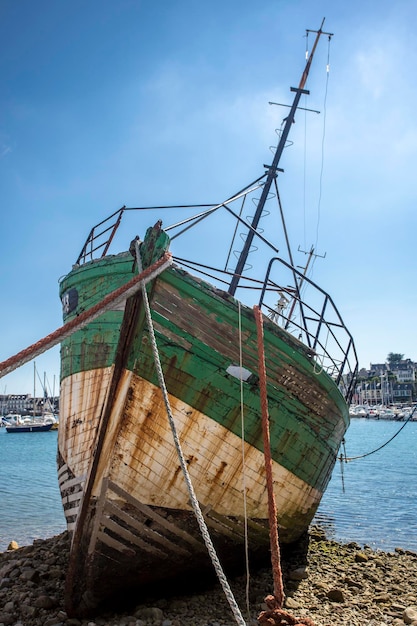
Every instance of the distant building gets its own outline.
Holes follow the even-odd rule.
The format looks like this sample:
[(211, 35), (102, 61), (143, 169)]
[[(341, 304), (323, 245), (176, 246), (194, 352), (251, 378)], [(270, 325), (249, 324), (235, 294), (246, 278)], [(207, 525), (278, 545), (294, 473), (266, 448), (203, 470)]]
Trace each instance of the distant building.
[(0, 395), (0, 412), (2, 415), (9, 414), (28, 414), (28, 407), (33, 404), (33, 400), (30, 394), (10, 394), (8, 395)]
[(368, 377), (371, 378), (375, 376), (380, 376), (381, 374), (385, 374), (388, 370), (388, 365), (385, 363), (381, 364), (370, 364), (370, 368), (368, 371)]
[(392, 363), (371, 363), (369, 369), (362, 368), (359, 373), (354, 402), (360, 404), (365, 403), (370, 405), (385, 404), (408, 404), (417, 399), (416, 377), (417, 364), (410, 359), (406, 359)]
[(40, 415), (45, 411), (56, 413), (59, 413), (59, 397), (50, 398), (38, 397), (34, 398), (29, 394), (5, 394), (0, 396), (0, 415), (14, 414), (27, 415)]
[(415, 382), (415, 377), (416, 365), (409, 359), (394, 363), (389, 366), (390, 370), (396, 377), (399, 382)]
[(402, 404), (410, 404), (413, 399), (414, 385), (411, 383), (392, 383), (392, 393), (393, 403)]

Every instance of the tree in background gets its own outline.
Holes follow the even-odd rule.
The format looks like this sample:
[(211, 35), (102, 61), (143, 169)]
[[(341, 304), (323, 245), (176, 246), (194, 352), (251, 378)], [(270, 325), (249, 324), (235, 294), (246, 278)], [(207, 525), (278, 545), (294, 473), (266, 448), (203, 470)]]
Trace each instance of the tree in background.
[(390, 352), (387, 357), (387, 362), (391, 365), (399, 362), (403, 360), (404, 356), (403, 354)]

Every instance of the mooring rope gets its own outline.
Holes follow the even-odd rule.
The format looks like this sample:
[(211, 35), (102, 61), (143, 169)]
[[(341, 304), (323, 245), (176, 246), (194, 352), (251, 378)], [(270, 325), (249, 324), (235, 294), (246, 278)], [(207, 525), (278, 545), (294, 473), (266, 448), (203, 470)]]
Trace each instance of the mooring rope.
[[(151, 314), (150, 306), (146, 290), (145, 283), (142, 283), (142, 292), (147, 322), (159, 384), (162, 392), (169, 422), (178, 456), (188, 491), (191, 503), (201, 532), (210, 557), (228, 602), (235, 618), (236, 622), (242, 626), (246, 626), (246, 623), (241, 613), (222, 568), (213, 544), (193, 487), (179, 439), (169, 399), (159, 355)], [(135, 241), (136, 258), (139, 271), (141, 271), (142, 266), (138, 241)]]
[(244, 400), (243, 378), (242, 374), (243, 370), (242, 327), (241, 302), (238, 302), (238, 320), (239, 342), (239, 365), (241, 374), (240, 377), (240, 403), (241, 425), (241, 444), (242, 466), (242, 478), (243, 498), (244, 520), (245, 548), (246, 586), (245, 587), (246, 607), (248, 618), (250, 618), (250, 600), (249, 598), (250, 584), (249, 551), (248, 526), (247, 501), (246, 466), (245, 443), (245, 423)]
[(269, 425), (269, 417), (266, 382), (266, 370), (264, 348), (264, 342), (262, 313), (259, 307), (255, 306), (254, 311), (257, 328), (258, 348), (258, 364), (261, 405), (262, 428), (263, 436), (265, 468), (267, 487), (270, 534), (271, 559), (273, 571), (274, 589), (274, 594), (280, 609), (282, 606), (285, 598), (284, 594), (280, 561), (280, 554), (277, 517), (277, 511), (273, 486), (272, 465)]
[(259, 384), (260, 390), (265, 465), (268, 499), (268, 503), (270, 534), (271, 560), (273, 573), (274, 595), (268, 595), (265, 599), (268, 610), (261, 612), (258, 617), (258, 623), (270, 626), (290, 625), (295, 626), (314, 626), (314, 622), (309, 618), (296, 618), (282, 608), (285, 599), (280, 558), (277, 513), (273, 487), (272, 462), (269, 427), (269, 417), (267, 393), (265, 356), (264, 347), (263, 319), (261, 310), (258, 306), (254, 306), (254, 313), (257, 327)]
[(356, 460), (364, 458), (373, 454), (379, 451), (385, 447), (398, 436), (400, 432), (404, 429), (407, 424), (412, 418), (417, 409), (417, 405), (416, 405), (405, 421), (396, 433), (390, 437), (387, 441), (371, 451), (357, 456), (351, 457), (346, 457), (346, 452), (339, 455), (339, 460), (346, 463)]
[(0, 378), (6, 375), (50, 349), (98, 317), (110, 308), (120, 304), (141, 288), (141, 285), (145, 284), (152, 280), (172, 264), (172, 256), (170, 252), (165, 252), (165, 254), (155, 263), (123, 285), (106, 296), (98, 303), (89, 309), (81, 313), (70, 321), (47, 336), (11, 357), (0, 363)]

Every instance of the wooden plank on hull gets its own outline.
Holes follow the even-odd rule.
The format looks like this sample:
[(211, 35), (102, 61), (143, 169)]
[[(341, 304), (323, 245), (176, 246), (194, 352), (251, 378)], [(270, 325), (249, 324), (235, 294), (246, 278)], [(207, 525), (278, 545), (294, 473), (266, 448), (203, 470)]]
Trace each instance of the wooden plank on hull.
[[(155, 312), (161, 314), (161, 320), (155, 320), (155, 328), (175, 342), (181, 343), (188, 336), (198, 337), (199, 341), (234, 362), (238, 362), (238, 351), (236, 311), (233, 306), (225, 307), (225, 299), (221, 300), (222, 316), (216, 315), (220, 305), (216, 301), (217, 296), (211, 292), (206, 293), (203, 288), (202, 292), (207, 299), (204, 309), (205, 315), (201, 315), (201, 308), (196, 307), (195, 301), (192, 297), (194, 286), (181, 283), (181, 293), (176, 291), (180, 289), (174, 271), (161, 278), (157, 285), (153, 303)], [(266, 329), (269, 338), (268, 367), (268, 382), (275, 385), (278, 381), (285, 387), (290, 387), (295, 396), (302, 392), (305, 376), (310, 370), (306, 360), (310, 357), (309, 352), (300, 342), (283, 331), (274, 324), (265, 319)], [(245, 348), (245, 366), (256, 373), (258, 360), (257, 351), (256, 334), (253, 327), (251, 310), (242, 309), (243, 341)], [(308, 386), (309, 394), (302, 398), (312, 410), (320, 411), (320, 402), (329, 403), (329, 399), (315, 376), (308, 376)], [(167, 318), (162, 309), (168, 310), (173, 299), (177, 302), (175, 313)], [(198, 348), (193, 345), (193, 352)], [(314, 395), (319, 399), (316, 403)], [(208, 310), (211, 314), (207, 315)]]
[(210, 516), (205, 516), (205, 520), (207, 525), (208, 526), (216, 531), (221, 535), (224, 536), (226, 535), (235, 541), (239, 540), (240, 543), (244, 536), (244, 529), (240, 528), (236, 525), (228, 524), (225, 523), (225, 518), (219, 515), (217, 520)]
[(70, 475), (68, 472), (64, 472), (66, 473), (60, 475), (58, 478), (58, 483), (60, 487), (66, 482), (69, 480), (71, 480)]
[(66, 472), (68, 473), (69, 471), (68, 465), (65, 463), (59, 468), (57, 474), (59, 479), (65, 471)]
[(63, 497), (62, 498), (62, 502), (65, 506), (65, 504), (69, 504), (76, 501), (80, 502), (82, 495), (82, 491), (76, 491), (78, 492), (71, 493)]
[(94, 553), (99, 533), (101, 530), (102, 519), (104, 515), (104, 507), (106, 503), (106, 495), (108, 488), (108, 477), (105, 477), (102, 482), (100, 494), (97, 502), (96, 507), (93, 526), (90, 538), (88, 553), (92, 556)]
[(126, 528), (122, 526), (112, 519), (104, 516), (101, 521), (102, 525), (99, 534), (101, 537), (105, 529), (111, 531), (118, 539), (126, 541), (133, 545), (137, 546), (141, 550), (155, 554), (162, 558), (167, 558), (168, 554), (158, 548), (143, 540)]
[(63, 481), (60, 485), (61, 491), (63, 491), (73, 487), (79, 485), (81, 486), (85, 481), (86, 477), (84, 474), (83, 476), (75, 477), (67, 481)]
[[(84, 496), (80, 504), (77, 522), (74, 532), (67, 577), (67, 585), (75, 590), (77, 583), (77, 572), (83, 558), (83, 540), (88, 539), (88, 529), (92, 532), (89, 538), (88, 555), (94, 554), (97, 537), (106, 537), (99, 527), (101, 516), (96, 514), (93, 529), (89, 528), (89, 523), (93, 510), (93, 490), (98, 487), (102, 493), (100, 497), (104, 498), (105, 485), (100, 484), (107, 474), (107, 462), (113, 451), (113, 447), (117, 438), (117, 432), (120, 426), (120, 406), (118, 419), (110, 424), (112, 414), (117, 408), (117, 400), (122, 406), (127, 390), (123, 384), (126, 358), (134, 334), (144, 321), (141, 309), (141, 298), (139, 294), (137, 298), (133, 296), (127, 301), (120, 330), (113, 366), (106, 390), (106, 394), (95, 439), (95, 451), (91, 457), (88, 469), (88, 478), (84, 487)], [(119, 385), (122, 389), (117, 393)], [(108, 454), (103, 452), (104, 448)]]
[(267, 523), (265, 526), (257, 522), (252, 519), (248, 518), (246, 522), (251, 531), (261, 537), (269, 537), (269, 527)]
[(222, 525), (240, 537), (244, 536), (244, 526), (243, 521), (238, 518), (231, 518), (225, 515), (218, 514), (217, 512), (212, 509), (207, 513), (206, 517), (208, 520), (212, 520)]
[(144, 536), (149, 539), (164, 546), (172, 552), (185, 555), (191, 555), (190, 551), (176, 544), (164, 536), (160, 534), (157, 530), (147, 526), (118, 507), (113, 503), (107, 501), (104, 510), (105, 514), (118, 517), (132, 528), (136, 530), (140, 533), (140, 536)]
[(79, 503), (78, 501), (78, 506), (74, 507), (73, 507), (70, 509), (68, 509), (64, 510), (65, 517), (67, 518), (75, 516), (77, 516), (79, 511)]
[(111, 481), (109, 481), (109, 488), (115, 493), (123, 498), (129, 503), (147, 516), (159, 524), (171, 533), (186, 541), (198, 549), (206, 550), (205, 545), (194, 537), (182, 529), (178, 527), (159, 514), (150, 507), (140, 502)]
[(104, 544), (125, 555), (129, 555), (133, 557), (137, 555), (134, 549), (130, 548), (118, 541), (112, 537), (101, 531), (98, 534), (98, 539)]

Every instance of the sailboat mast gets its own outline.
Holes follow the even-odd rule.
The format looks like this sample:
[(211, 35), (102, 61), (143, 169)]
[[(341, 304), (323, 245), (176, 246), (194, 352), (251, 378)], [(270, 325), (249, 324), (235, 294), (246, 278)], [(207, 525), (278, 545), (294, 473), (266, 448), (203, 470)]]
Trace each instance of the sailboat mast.
[(47, 396), (46, 389), (46, 373), (44, 370), (44, 374), (43, 393), (42, 412), (42, 417), (44, 417), (45, 411), (45, 405)]
[[(324, 17), (320, 27), (316, 33), (316, 37), (309, 57), (297, 88), (291, 88), (291, 91), (295, 92), (294, 100), (284, 126), (275, 154), (272, 164), (269, 166), (266, 181), (262, 191), (254, 217), (243, 248), (240, 254), (236, 268), (228, 290), (229, 294), (234, 295), (246, 263), (247, 258), (251, 247), (255, 232), (264, 209), (265, 204), (269, 194), (272, 183), (276, 177), (278, 169), (278, 165), (287, 140), (290, 129), (293, 122), (298, 104), (302, 94), (309, 94), (309, 91), (304, 89), (317, 45), (320, 37), (323, 33), (322, 29), (325, 19)], [(330, 35), (331, 33), (324, 33)]]
[(33, 400), (33, 419), (35, 416), (36, 398), (36, 363), (34, 360), (34, 378), (33, 395), (34, 393)]

